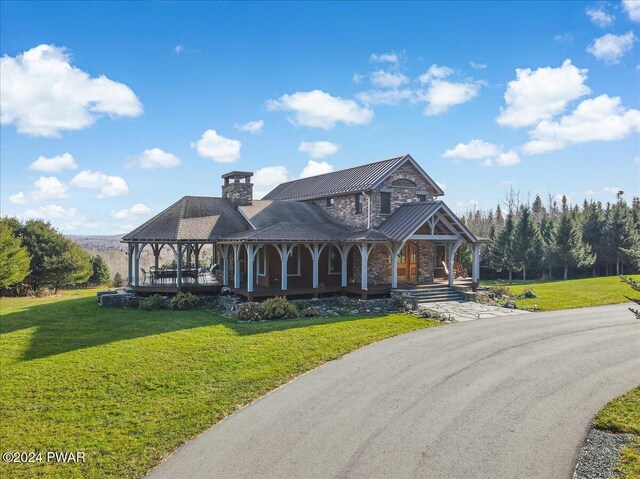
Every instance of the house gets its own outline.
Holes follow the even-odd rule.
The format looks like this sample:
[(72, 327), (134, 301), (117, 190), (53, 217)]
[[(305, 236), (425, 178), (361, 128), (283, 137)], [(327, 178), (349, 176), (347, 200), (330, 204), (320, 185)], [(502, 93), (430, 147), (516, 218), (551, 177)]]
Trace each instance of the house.
[[(385, 294), (406, 283), (428, 283), (441, 279), (453, 286), (457, 253), (464, 243), (470, 244), (472, 253), (472, 284), (477, 285), (479, 277), (479, 246), (487, 240), (475, 236), (441, 199), (445, 192), (409, 154), (355, 167), (287, 182), (279, 185), (260, 200), (253, 199), (252, 172), (233, 171), (223, 175), (222, 197), (202, 197), (186, 196), (123, 237), (122, 241), (128, 244), (130, 285), (138, 292), (175, 292), (179, 290), (216, 291), (225, 286), (248, 298), (284, 295), (334, 293), (341, 292), (363, 295)], [(200, 258), (203, 248), (210, 248), (220, 274), (213, 280), (201, 270)], [(162, 271), (158, 264), (160, 249), (168, 247), (174, 252), (177, 268)], [(148, 246), (155, 257), (155, 267), (141, 277), (140, 254)]]

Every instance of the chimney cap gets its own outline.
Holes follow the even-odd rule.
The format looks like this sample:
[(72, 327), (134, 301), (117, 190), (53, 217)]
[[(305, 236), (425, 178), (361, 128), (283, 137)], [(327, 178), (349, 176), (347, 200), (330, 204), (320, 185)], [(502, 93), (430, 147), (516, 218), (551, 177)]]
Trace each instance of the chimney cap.
[(241, 171), (232, 171), (227, 173), (226, 173), (221, 176), (223, 179), (232, 178), (247, 178), (253, 176), (253, 172)]

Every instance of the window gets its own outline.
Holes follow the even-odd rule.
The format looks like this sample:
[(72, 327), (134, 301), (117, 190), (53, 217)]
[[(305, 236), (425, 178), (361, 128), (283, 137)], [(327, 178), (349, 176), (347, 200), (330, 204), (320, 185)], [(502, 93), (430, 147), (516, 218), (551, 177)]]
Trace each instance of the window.
[(424, 194), (418, 194), (417, 196), (419, 201), (422, 202), (428, 201), (427, 200), (427, 196)]
[(390, 214), (391, 212), (391, 193), (389, 192), (381, 192), (381, 214)]
[(341, 274), (342, 267), (341, 256), (338, 250), (334, 245), (329, 248), (328, 259), (328, 274)]
[(363, 194), (359, 193), (355, 195), (355, 214), (362, 214), (363, 210)]
[(326, 207), (333, 207), (335, 203), (335, 198), (331, 197), (327, 197), (329, 198), (326, 198)]
[(441, 245), (437, 245), (435, 249), (435, 268), (442, 268), (445, 261), (445, 246)]
[(417, 186), (414, 182), (408, 179), (397, 179), (392, 182), (392, 186), (395, 187), (405, 187), (416, 188)]
[(266, 252), (265, 250), (266, 246), (263, 246), (263, 247), (259, 249), (257, 257), (257, 272), (258, 276), (265, 276), (266, 274)]
[(291, 251), (290, 251), (288, 259), (287, 268), (287, 276), (300, 276), (300, 247), (295, 245)]

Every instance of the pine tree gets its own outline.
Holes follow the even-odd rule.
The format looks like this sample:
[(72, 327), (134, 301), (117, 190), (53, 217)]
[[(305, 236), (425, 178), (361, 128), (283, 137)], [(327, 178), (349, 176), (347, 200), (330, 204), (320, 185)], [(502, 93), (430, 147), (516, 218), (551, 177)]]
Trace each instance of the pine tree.
[(562, 214), (558, 225), (554, 235), (554, 244), (553, 255), (557, 261), (564, 267), (564, 280), (568, 279), (568, 272), (570, 266), (580, 267), (592, 265), (595, 260), (594, 256), (591, 252), (591, 248), (582, 241), (582, 235), (576, 219), (567, 205), (566, 198), (563, 196)]
[(540, 196), (537, 194), (532, 205), (531, 211), (533, 215), (534, 219), (537, 224), (540, 224), (542, 220), (546, 213), (545, 209)]
[(117, 272), (114, 277), (112, 285), (115, 287), (120, 287), (124, 286), (125, 282), (123, 276), (122, 277), (121, 273)]
[(523, 283), (526, 282), (526, 274), (527, 268), (535, 264), (539, 264), (543, 257), (543, 242), (537, 225), (534, 220), (532, 213), (528, 206), (524, 206), (522, 210), (514, 231), (513, 240), (513, 261), (522, 269), (523, 277)]
[(92, 274), (89, 278), (88, 281), (90, 284), (99, 285), (107, 284), (110, 279), (110, 273), (107, 264), (101, 255), (97, 255), (92, 257), (91, 258), (92, 270)]
[(0, 223), (0, 288), (7, 288), (23, 281), (25, 277), (29, 274), (30, 260), (27, 250), (22, 244), (21, 240), (14, 234), (10, 225), (3, 219)]
[(595, 256), (593, 275), (596, 276), (596, 265), (605, 261), (605, 255), (604, 232), (606, 223), (601, 203), (590, 202), (585, 204), (583, 212), (582, 235), (583, 241), (590, 246)]
[(605, 235), (608, 253), (608, 256), (616, 263), (616, 275), (622, 275), (625, 263), (632, 263), (634, 259), (632, 252), (640, 241), (639, 235), (634, 223), (632, 214), (626, 203), (622, 197), (622, 192), (619, 192), (616, 204), (612, 206), (608, 216)]
[(515, 267), (513, 252), (514, 224), (514, 216), (512, 212), (508, 213), (504, 226), (499, 232), (495, 241), (492, 243), (490, 251), (490, 265), (497, 271), (508, 271), (509, 275), (509, 283), (512, 283), (512, 273)]
[(552, 268), (554, 264), (554, 259), (555, 225), (549, 216), (545, 214), (542, 219), (539, 227), (540, 233), (543, 243), (543, 255), (542, 262), (545, 267), (548, 268), (548, 278), (552, 280)]
[(504, 225), (504, 217), (500, 205), (498, 204), (496, 208), (495, 219), (495, 227), (496, 231), (498, 231), (502, 229)]

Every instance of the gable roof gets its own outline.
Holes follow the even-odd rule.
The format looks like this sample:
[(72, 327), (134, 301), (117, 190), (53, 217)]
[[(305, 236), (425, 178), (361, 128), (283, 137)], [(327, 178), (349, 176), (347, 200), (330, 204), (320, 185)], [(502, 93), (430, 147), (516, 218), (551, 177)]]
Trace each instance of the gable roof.
[(395, 170), (408, 161), (425, 177), (434, 188), (437, 195), (443, 195), (444, 191), (426, 173), (409, 154), (402, 156), (337, 171), (291, 181), (281, 184), (262, 198), (268, 200), (288, 200), (299, 201), (353, 193), (369, 190), (377, 186)]
[(123, 241), (185, 241), (190, 240), (211, 241), (223, 235), (228, 235), (247, 230), (252, 228), (248, 222), (228, 198), (201, 197), (185, 196), (146, 222), (123, 237)]
[(326, 223), (336, 223), (336, 220), (331, 217), (326, 211), (316, 204), (301, 202), (262, 200), (254, 200), (251, 205), (237, 207), (254, 229), (266, 228), (285, 221), (291, 223), (309, 224)]

